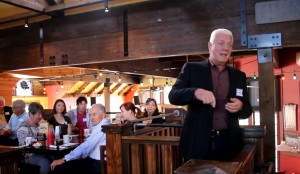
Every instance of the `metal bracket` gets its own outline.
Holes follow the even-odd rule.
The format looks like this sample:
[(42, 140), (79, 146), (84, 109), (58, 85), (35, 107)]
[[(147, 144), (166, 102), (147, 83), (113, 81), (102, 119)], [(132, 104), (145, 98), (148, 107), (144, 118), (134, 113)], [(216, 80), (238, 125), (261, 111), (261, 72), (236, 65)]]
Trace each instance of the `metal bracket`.
[(257, 51), (258, 59), (258, 63), (268, 63), (272, 62), (272, 57), (273, 59), (272, 52), (272, 48), (266, 48), (264, 49), (258, 49)]
[(124, 39), (124, 56), (127, 57), (129, 55), (128, 50), (128, 9), (126, 9), (128, 8), (124, 9), (123, 14), (123, 34), (124, 36), (123, 35)]
[(55, 56), (50, 56), (50, 58), (49, 62), (50, 66), (55, 66), (56, 65)]
[(246, 12), (245, 14), (246, 8), (246, 0), (240, 0), (240, 9), (241, 25), (241, 45), (243, 46), (247, 46), (247, 31), (246, 16)]
[(61, 64), (63, 65), (67, 65), (68, 63), (68, 55), (67, 54), (63, 54), (62, 57), (62, 58), (61, 62), (62, 60)]
[(254, 35), (248, 36), (248, 48), (252, 49), (259, 48), (279, 47), (283, 46), (282, 45), (281, 37), (281, 33), (272, 33), (274, 34), (270, 34)]
[(44, 66), (44, 54), (43, 45), (44, 41), (43, 34), (43, 26), (41, 22), (39, 30), (40, 45), (40, 66)]

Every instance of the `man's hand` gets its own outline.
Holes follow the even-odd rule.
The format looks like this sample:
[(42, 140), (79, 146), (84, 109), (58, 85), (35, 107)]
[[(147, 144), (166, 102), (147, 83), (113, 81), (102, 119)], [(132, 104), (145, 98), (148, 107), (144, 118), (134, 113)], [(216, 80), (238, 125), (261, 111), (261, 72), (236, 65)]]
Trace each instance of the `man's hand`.
[(50, 167), (52, 171), (54, 170), (56, 166), (61, 164), (64, 163), (64, 159), (63, 158), (61, 159), (55, 160), (51, 163)]
[(230, 98), (230, 102), (226, 103), (225, 108), (225, 109), (231, 113), (235, 113), (241, 110), (243, 105), (243, 104), (239, 99), (235, 98)]
[(198, 88), (199, 89), (196, 89), (195, 93), (195, 97), (199, 100), (200, 100), (205, 104), (209, 104), (214, 108), (215, 108), (216, 102), (216, 100), (214, 94), (210, 91)]

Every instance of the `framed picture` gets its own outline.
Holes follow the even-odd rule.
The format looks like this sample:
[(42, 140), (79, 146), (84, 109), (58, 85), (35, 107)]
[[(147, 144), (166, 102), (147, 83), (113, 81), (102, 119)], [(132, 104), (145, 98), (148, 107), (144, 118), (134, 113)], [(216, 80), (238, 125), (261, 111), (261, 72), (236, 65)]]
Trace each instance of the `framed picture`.
[(300, 134), (287, 132), (284, 132), (284, 136), (286, 144), (292, 147), (298, 147), (299, 143), (299, 140)]
[(284, 106), (283, 104), (283, 108), (284, 124), (284, 129), (287, 130), (292, 130), (296, 131), (296, 115), (297, 105), (295, 104), (285, 104)]

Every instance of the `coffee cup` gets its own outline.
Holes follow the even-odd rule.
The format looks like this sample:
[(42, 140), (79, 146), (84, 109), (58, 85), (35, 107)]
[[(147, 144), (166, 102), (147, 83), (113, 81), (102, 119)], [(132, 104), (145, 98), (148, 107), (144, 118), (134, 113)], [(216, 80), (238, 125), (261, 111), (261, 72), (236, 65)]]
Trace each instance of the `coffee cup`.
[(26, 137), (25, 139), (25, 143), (27, 146), (32, 145), (32, 142), (34, 138), (32, 137)]
[(72, 138), (70, 135), (66, 134), (67, 135), (63, 135), (63, 143), (66, 144), (71, 143), (69, 142), (73, 139)]
[(89, 135), (90, 134), (89, 129), (84, 129), (84, 136), (86, 139)]

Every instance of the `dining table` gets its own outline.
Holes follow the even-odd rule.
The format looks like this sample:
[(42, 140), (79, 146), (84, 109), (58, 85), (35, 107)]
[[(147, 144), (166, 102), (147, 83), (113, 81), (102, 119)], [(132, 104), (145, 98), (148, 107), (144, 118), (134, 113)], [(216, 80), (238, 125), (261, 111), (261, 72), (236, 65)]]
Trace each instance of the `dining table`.
[(69, 143), (67, 144), (62, 144), (58, 146), (58, 147), (54, 145), (46, 146), (45, 145), (38, 147), (31, 146), (27, 146), (23, 148), (22, 148), (24, 152), (29, 153), (39, 154), (52, 155), (56, 159), (62, 158), (62, 157), (70, 152), (76, 148), (79, 144), (80, 143)]
[(27, 153), (42, 154), (51, 156), (55, 159), (59, 159), (73, 150), (78, 146), (80, 145), (78, 142), (77, 138), (73, 138), (71, 142), (66, 144), (61, 143), (64, 141), (58, 141), (58, 146), (54, 145), (46, 145), (46, 143), (40, 143), (43, 144), (39, 146), (31, 145), (9, 146), (4, 145), (0, 145), (0, 174), (17, 174), (19, 173), (21, 161), (24, 160), (26, 152)]

